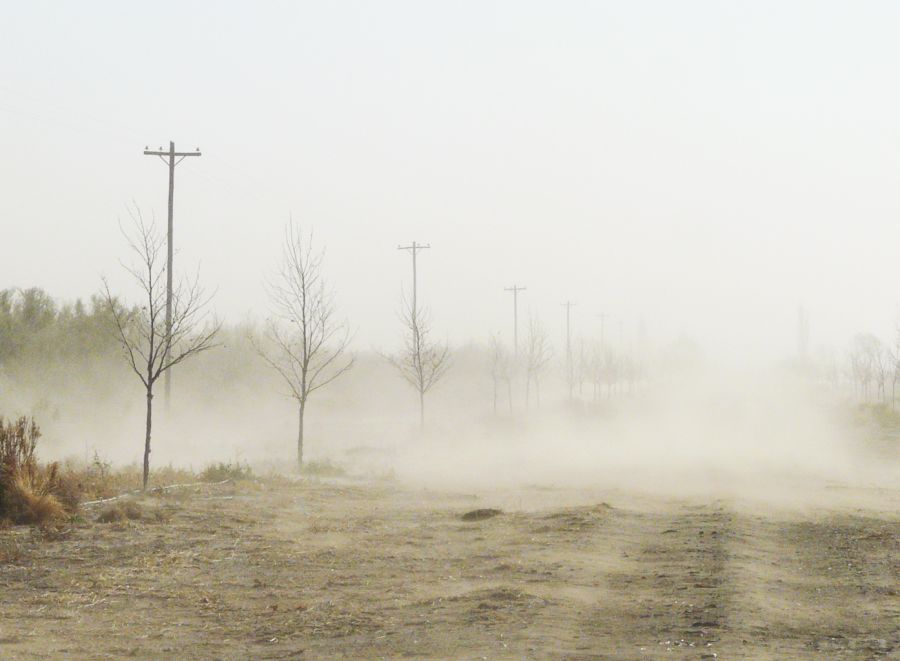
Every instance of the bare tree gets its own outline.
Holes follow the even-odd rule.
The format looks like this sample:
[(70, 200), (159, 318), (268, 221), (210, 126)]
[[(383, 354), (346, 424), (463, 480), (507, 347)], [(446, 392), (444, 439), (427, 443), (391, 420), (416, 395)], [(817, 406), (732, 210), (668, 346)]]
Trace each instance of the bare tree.
[(399, 371), (401, 375), (418, 393), (419, 401), (420, 427), (424, 428), (425, 415), (424, 402), (425, 396), (446, 373), (450, 365), (450, 351), (446, 344), (433, 341), (430, 337), (430, 321), (428, 313), (417, 306), (414, 298), (411, 302), (404, 296), (402, 300), (401, 318), (403, 322), (405, 331), (404, 346), (398, 354), (386, 358)]
[(870, 387), (873, 383), (878, 386), (880, 380), (878, 361), (883, 349), (880, 340), (872, 334), (859, 334), (854, 337), (849, 356), (849, 373), (854, 383), (858, 386), (861, 402), (869, 403), (871, 392)]
[(121, 305), (111, 292), (108, 283), (104, 277), (104, 302), (113, 318), (116, 334), (128, 364), (141, 381), (146, 391), (146, 415), (143, 466), (143, 489), (148, 486), (151, 447), (152, 405), (155, 384), (165, 372), (188, 358), (214, 347), (214, 339), (221, 325), (210, 316), (208, 309), (210, 298), (204, 294), (196, 275), (193, 280), (180, 282), (172, 291), (171, 331), (167, 332), (166, 319), (166, 237), (157, 230), (153, 221), (146, 222), (138, 208), (130, 211), (134, 227), (132, 233), (122, 230), (132, 251), (137, 257), (137, 266), (122, 265), (142, 289), (142, 304), (130, 310)]
[(896, 332), (893, 346), (890, 350), (891, 370), (891, 408), (894, 409), (896, 404), (896, 389), (898, 381), (900, 381), (900, 326)]
[(877, 389), (877, 395), (881, 404), (886, 403), (887, 395), (887, 383), (892, 374), (893, 362), (891, 349), (879, 340), (872, 350), (871, 360), (873, 367), (874, 378)]
[(511, 367), (510, 358), (498, 335), (492, 335), (489, 342), (490, 364), (490, 369), (493, 386), (493, 411), (495, 415), (497, 411), (499, 384), (502, 381), (508, 381), (510, 377)]
[(599, 401), (602, 394), (602, 388), (606, 375), (605, 352), (603, 346), (599, 341), (594, 341), (591, 346), (587, 364), (587, 370), (593, 389), (593, 401)]
[(546, 330), (538, 318), (532, 315), (529, 319), (526, 340), (525, 362), (526, 372), (526, 387), (525, 396), (526, 408), (530, 403), (530, 386), (534, 383), (537, 405), (540, 406), (540, 379), (547, 366), (552, 358), (552, 350)]
[(329, 384), (353, 367), (354, 359), (347, 351), (351, 336), (348, 324), (336, 318), (333, 294), (328, 288), (324, 279), (322, 266), (324, 251), (315, 250), (311, 233), (306, 237), (290, 222), (285, 230), (282, 262), (279, 270), (268, 288), (274, 315), (267, 323), (266, 332), (267, 348), (253, 342), (259, 354), (286, 382), (298, 407), (297, 459), (298, 470), (302, 470), (304, 447), (304, 420), (307, 403), (311, 394)]

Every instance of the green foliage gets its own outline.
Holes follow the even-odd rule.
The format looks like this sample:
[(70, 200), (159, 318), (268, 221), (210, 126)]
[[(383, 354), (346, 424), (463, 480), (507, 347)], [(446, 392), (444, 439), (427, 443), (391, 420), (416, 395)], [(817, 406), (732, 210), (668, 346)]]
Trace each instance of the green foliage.
[(0, 290), (0, 363), (6, 372), (16, 374), (27, 372), (46, 374), (47, 370), (64, 364), (79, 369), (96, 362), (96, 358), (114, 354), (119, 347), (111, 332), (112, 318), (108, 307), (99, 295), (92, 296), (87, 306), (80, 299), (70, 304), (57, 304), (44, 290), (32, 288), (23, 290)]

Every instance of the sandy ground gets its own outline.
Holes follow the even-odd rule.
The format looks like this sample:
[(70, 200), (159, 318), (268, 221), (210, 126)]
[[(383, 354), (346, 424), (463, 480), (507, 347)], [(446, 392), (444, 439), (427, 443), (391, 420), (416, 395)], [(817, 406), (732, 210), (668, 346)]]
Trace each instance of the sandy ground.
[[(871, 659), (900, 657), (900, 559), (897, 491), (864, 493), (866, 506), (828, 494), (829, 507), (787, 509), (708, 498), (669, 499), (614, 492), (538, 488), (470, 494), (437, 492), (382, 484), (288, 482), (195, 487), (143, 498), (144, 520), (98, 523), (96, 507), (66, 533), (42, 536), (20, 528), (0, 532), (0, 656), (4, 659), (85, 658), (491, 658)], [(479, 522), (462, 522), (461, 514), (480, 507), (500, 507), (505, 513)]]

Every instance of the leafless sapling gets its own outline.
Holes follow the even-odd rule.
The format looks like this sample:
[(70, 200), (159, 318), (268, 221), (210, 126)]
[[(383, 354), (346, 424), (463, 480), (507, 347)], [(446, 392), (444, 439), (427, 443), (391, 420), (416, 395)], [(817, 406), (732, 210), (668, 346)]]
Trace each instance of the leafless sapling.
[(284, 379), (298, 408), (297, 454), (298, 470), (302, 470), (304, 451), (304, 419), (309, 395), (331, 383), (349, 370), (354, 365), (354, 358), (348, 351), (351, 335), (347, 323), (337, 318), (333, 293), (327, 285), (323, 273), (324, 250), (315, 249), (312, 234), (304, 236), (300, 229), (289, 223), (285, 230), (282, 261), (279, 270), (268, 286), (273, 316), (267, 323), (265, 346), (255, 343), (259, 355)]
[(427, 312), (416, 305), (415, 299), (409, 300), (404, 295), (402, 299), (401, 318), (404, 325), (404, 345), (399, 353), (387, 357), (389, 361), (399, 372), (403, 379), (415, 389), (418, 395), (420, 427), (424, 429), (425, 419), (425, 411), (424, 402), (425, 396), (440, 380), (446, 373), (450, 365), (450, 352), (449, 345), (431, 340), (430, 318)]
[(896, 391), (897, 385), (900, 380), (900, 326), (896, 332), (893, 346), (890, 352), (891, 362), (891, 409), (894, 410), (896, 403)]
[(130, 248), (137, 260), (137, 265), (123, 265), (141, 289), (141, 304), (131, 309), (126, 308), (112, 294), (108, 283), (104, 277), (104, 300), (113, 320), (116, 335), (128, 364), (144, 385), (146, 397), (146, 413), (143, 464), (143, 489), (147, 488), (149, 475), (154, 387), (159, 378), (174, 366), (191, 357), (214, 347), (214, 339), (221, 325), (209, 314), (210, 297), (205, 294), (196, 275), (192, 280), (183, 280), (173, 288), (170, 327), (166, 323), (166, 237), (158, 231), (153, 221), (146, 221), (138, 208), (130, 212), (133, 223), (132, 231), (122, 230)]
[(498, 335), (491, 335), (489, 342), (488, 348), (490, 360), (490, 372), (492, 380), (493, 391), (492, 404), (493, 413), (496, 414), (498, 402), (499, 384), (504, 378), (505, 373), (508, 371), (508, 357), (504, 347)]
[(526, 408), (530, 403), (530, 392), (531, 384), (534, 384), (537, 406), (540, 407), (540, 383), (541, 377), (552, 357), (552, 350), (546, 330), (543, 325), (537, 317), (530, 316), (527, 330), (525, 359), (526, 375), (526, 385), (525, 398)]

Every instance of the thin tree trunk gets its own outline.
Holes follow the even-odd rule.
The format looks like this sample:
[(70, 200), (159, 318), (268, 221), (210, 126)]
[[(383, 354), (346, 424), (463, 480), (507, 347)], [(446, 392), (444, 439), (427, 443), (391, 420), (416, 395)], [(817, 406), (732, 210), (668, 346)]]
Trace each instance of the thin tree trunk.
[(420, 415), (420, 429), (424, 431), (425, 424), (424, 401), (424, 391), (420, 390), (419, 393)]
[(151, 449), (152, 404), (153, 395), (151, 388), (148, 388), (146, 395), (146, 427), (145, 444), (143, 462), (143, 490), (147, 489), (149, 478), (150, 455)]
[(304, 434), (304, 423), (305, 403), (301, 402), (298, 407), (298, 428), (297, 451), (298, 472), (302, 471), (303, 466)]

